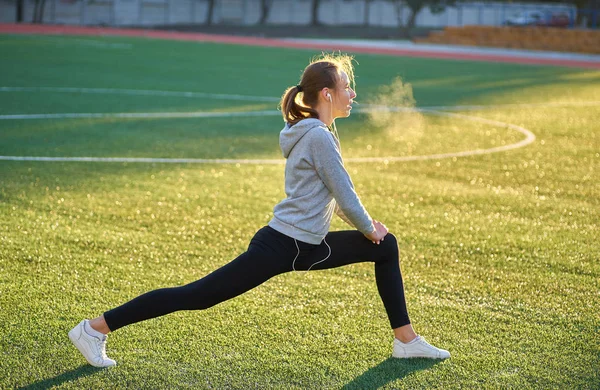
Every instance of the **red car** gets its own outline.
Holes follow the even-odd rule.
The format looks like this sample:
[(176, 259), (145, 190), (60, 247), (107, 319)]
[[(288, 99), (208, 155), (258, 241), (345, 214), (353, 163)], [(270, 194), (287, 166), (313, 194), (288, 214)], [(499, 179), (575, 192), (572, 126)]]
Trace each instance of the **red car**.
[(546, 21), (545, 25), (549, 27), (557, 27), (566, 28), (570, 26), (571, 22), (570, 17), (565, 13), (557, 13), (550, 15), (550, 18)]

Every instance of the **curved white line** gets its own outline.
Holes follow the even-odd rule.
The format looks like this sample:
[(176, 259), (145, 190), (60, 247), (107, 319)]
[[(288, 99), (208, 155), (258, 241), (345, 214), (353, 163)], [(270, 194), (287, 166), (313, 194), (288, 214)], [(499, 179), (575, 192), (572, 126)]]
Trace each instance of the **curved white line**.
[[(440, 159), (495, 153), (523, 147), (535, 141), (535, 135), (530, 131), (517, 125), (471, 116), (439, 111), (437, 110), (472, 110), (505, 107), (517, 107), (579, 105), (596, 105), (600, 102), (563, 102), (532, 104), (511, 104), (487, 106), (483, 105), (459, 106), (439, 106), (414, 109), (410, 108), (369, 105), (362, 105), (366, 108), (358, 111), (363, 113), (376, 110), (397, 111), (412, 111), (425, 112), (430, 114), (460, 118), (508, 128), (519, 132), (525, 135), (525, 139), (516, 143), (492, 148), (449, 153), (417, 156), (364, 157), (346, 158), (347, 162), (371, 162), (408, 161)], [(79, 93), (114, 94), (158, 96), (171, 96), (191, 98), (206, 98), (274, 102), (280, 99), (272, 97), (176, 91), (144, 90), (97, 88), (51, 87), (0, 87), (0, 92), (56, 92)], [(232, 112), (188, 112), (114, 113), (77, 113), (0, 115), (0, 120), (47, 119), (88, 118), (191, 118), (281, 115), (279, 111), (270, 111)], [(0, 160), (27, 161), (71, 161), (94, 162), (186, 163), (248, 164), (282, 164), (286, 162), (281, 159), (208, 159), (139, 158), (113, 157), (46, 157), (24, 156), (0, 156)]]
[[(430, 155), (410, 156), (368, 157), (345, 158), (346, 162), (387, 162), (441, 159), (488, 154), (520, 148), (530, 144), (535, 141), (535, 135), (530, 131), (520, 126), (473, 116), (426, 109), (413, 109), (413, 111), (425, 112), (433, 115), (453, 117), (475, 121), (500, 127), (508, 128), (524, 134), (526, 138), (516, 143), (492, 148)], [(284, 164), (286, 160), (280, 159), (202, 159), (180, 158), (137, 158), (115, 157), (46, 157), (24, 156), (0, 156), (0, 160), (20, 161), (91, 162), (120, 162), (143, 163), (203, 163), (226, 164)], [(93, 114), (105, 117), (114, 116), (121, 117), (147, 117), (146, 114), (151, 114), (155, 117), (205, 117), (259, 115), (281, 115), (279, 111), (257, 111), (251, 112), (166, 113), (128, 113), (106, 114)], [(396, 111), (406, 110), (405, 108), (387, 108)], [(362, 114), (371, 110), (360, 110)], [(84, 114), (67, 114), (71, 115), (86, 115)], [(52, 116), (61, 114), (48, 114)]]
[(439, 154), (415, 156), (389, 157), (377, 157), (349, 158), (344, 160), (351, 162), (376, 162), (409, 161), (430, 160), (488, 154), (511, 150), (526, 146), (534, 142), (536, 138), (534, 133), (523, 127), (512, 124), (502, 122), (473, 116), (423, 109), (417, 111), (426, 112), (435, 115), (462, 118), (496, 126), (508, 128), (522, 133), (526, 138), (516, 143), (492, 148)]

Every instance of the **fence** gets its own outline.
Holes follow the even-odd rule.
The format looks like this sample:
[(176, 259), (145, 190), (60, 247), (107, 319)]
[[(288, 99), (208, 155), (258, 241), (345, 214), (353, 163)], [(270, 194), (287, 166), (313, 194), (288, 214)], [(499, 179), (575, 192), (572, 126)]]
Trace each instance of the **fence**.
[[(136, 25), (203, 24), (208, 20), (209, 0), (46, 0), (43, 22), (60, 24), (103, 25), (119, 26)], [(354, 25), (396, 27), (407, 25), (410, 15), (410, 9), (404, 1), (366, 0), (273, 0), (267, 19), (267, 24), (288, 24), (305, 25), (311, 23), (311, 9), (313, 1), (319, 1), (318, 14), (318, 22), (328, 25)], [(575, 6), (554, 3), (542, 4), (481, 2), (464, 2), (452, 7), (447, 7), (442, 13), (433, 13), (426, 7), (416, 17), (416, 26), (431, 27), (474, 25), (501, 25), (512, 15), (533, 10), (545, 13), (562, 13), (568, 16), (571, 27), (598, 27), (598, 10), (579, 10), (579, 20)], [(261, 17), (261, 0), (214, 0), (212, 23), (219, 24), (253, 25), (258, 23)], [(0, 22), (16, 22), (16, 0), (0, 0)], [(35, 0), (23, 0), (23, 21), (30, 23), (33, 19)]]

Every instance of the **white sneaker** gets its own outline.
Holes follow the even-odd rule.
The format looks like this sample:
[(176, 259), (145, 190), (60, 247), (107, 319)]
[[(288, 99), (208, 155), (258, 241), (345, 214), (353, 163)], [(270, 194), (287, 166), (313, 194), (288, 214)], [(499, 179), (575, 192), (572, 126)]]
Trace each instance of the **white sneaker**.
[(396, 358), (409, 358), (418, 357), (440, 359), (450, 358), (450, 353), (446, 350), (440, 349), (431, 345), (421, 336), (417, 336), (417, 338), (410, 342), (405, 344), (397, 339), (394, 339), (393, 346), (393, 352), (392, 356)]
[(88, 334), (85, 329), (86, 323), (89, 322), (87, 319), (82, 321), (71, 330), (68, 334), (69, 337), (72, 342), (83, 355), (90, 365), (97, 367), (108, 367), (116, 365), (116, 361), (108, 358), (106, 354), (106, 344), (107, 336), (105, 335), (101, 338), (96, 337)]

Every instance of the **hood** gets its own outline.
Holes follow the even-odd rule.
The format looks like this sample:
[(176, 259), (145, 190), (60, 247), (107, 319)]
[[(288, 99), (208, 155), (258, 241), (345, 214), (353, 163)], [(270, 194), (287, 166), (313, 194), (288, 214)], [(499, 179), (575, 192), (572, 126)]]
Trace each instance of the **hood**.
[(280, 133), (279, 143), (284, 157), (287, 158), (296, 144), (297, 144), (302, 137), (312, 129), (318, 127), (322, 127), (326, 128), (326, 125), (318, 119), (311, 118), (307, 118), (290, 127), (287, 123)]

